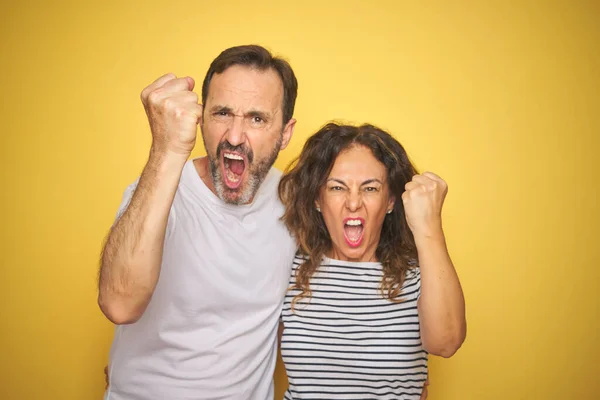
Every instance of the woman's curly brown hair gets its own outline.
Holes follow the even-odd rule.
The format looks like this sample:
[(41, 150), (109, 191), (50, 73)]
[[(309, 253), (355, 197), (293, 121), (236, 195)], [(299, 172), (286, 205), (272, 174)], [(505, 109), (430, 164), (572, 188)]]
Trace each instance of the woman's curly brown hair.
[(401, 196), (405, 190), (405, 186), (417, 172), (402, 145), (388, 133), (372, 125), (366, 124), (359, 127), (329, 123), (308, 139), (301, 153), (287, 168), (279, 184), (279, 196), (285, 207), (285, 212), (282, 219), (299, 244), (298, 254), (305, 257), (305, 262), (296, 270), (296, 283), (293, 288), (301, 291), (292, 301), (292, 307), (300, 300), (311, 296), (310, 281), (325, 254), (332, 249), (332, 242), (324, 221), (321, 215), (316, 209), (315, 203), (338, 155), (344, 151), (356, 146), (363, 146), (371, 150), (373, 154), (386, 168), (390, 195), (396, 199), (392, 213), (385, 216), (379, 243), (375, 254), (383, 269), (383, 277), (380, 288), (383, 295), (393, 301), (398, 302), (403, 282), (407, 271), (416, 267), (417, 253), (414, 238), (406, 220)]

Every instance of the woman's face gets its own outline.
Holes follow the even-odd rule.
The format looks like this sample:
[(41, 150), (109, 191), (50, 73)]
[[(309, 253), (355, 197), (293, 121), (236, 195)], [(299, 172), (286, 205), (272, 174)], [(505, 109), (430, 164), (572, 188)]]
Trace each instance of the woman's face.
[(319, 198), (316, 205), (320, 209), (332, 241), (332, 248), (328, 257), (346, 261), (376, 261), (375, 254), (379, 241), (382, 227), (386, 212), (392, 209), (395, 199), (390, 196), (387, 180), (387, 171), (384, 165), (376, 159), (370, 149), (363, 146), (358, 145), (350, 148), (339, 154), (327, 179), (325, 185), (321, 188)]

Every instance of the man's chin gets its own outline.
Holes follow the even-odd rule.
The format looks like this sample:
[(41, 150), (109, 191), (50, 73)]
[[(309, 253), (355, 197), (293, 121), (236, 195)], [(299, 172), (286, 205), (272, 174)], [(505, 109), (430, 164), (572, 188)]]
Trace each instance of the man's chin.
[(223, 190), (219, 191), (218, 196), (221, 200), (228, 204), (239, 205), (243, 204), (243, 194), (240, 189), (233, 189), (223, 188)]
[(223, 201), (228, 204), (236, 205), (240, 205), (248, 203), (252, 199), (252, 195), (248, 193), (248, 182), (242, 182), (239, 186), (235, 188), (231, 188), (221, 179), (215, 187), (216, 187), (217, 196)]

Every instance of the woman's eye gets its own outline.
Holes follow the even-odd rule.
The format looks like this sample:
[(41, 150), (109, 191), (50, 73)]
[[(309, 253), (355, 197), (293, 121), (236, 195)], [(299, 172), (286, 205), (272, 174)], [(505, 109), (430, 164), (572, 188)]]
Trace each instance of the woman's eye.
[(374, 187), (366, 187), (365, 190), (367, 192), (377, 192), (378, 190), (378, 188)]

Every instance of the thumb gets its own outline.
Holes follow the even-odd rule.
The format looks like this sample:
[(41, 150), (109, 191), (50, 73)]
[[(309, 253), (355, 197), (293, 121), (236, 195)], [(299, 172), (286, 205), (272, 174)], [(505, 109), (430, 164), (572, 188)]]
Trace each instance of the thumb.
[(186, 78), (185, 76), (186, 82), (187, 80), (188, 86), (190, 91), (194, 89), (195, 83), (194, 79), (191, 77), (187, 76)]

